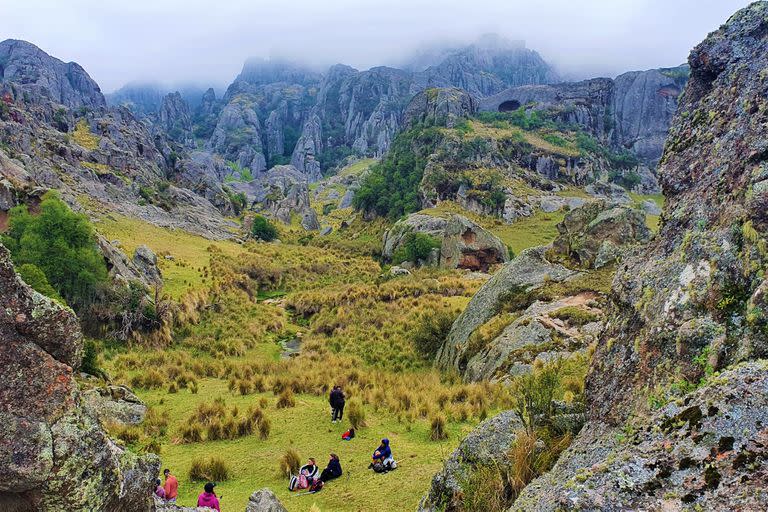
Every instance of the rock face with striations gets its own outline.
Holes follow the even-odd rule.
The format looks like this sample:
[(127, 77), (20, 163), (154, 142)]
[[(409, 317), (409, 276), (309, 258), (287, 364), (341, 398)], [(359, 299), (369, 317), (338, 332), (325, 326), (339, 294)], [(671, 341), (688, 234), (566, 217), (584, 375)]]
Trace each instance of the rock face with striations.
[(177, 142), (187, 144), (193, 144), (192, 135), (192, 115), (189, 106), (178, 91), (166, 95), (163, 99), (158, 113), (159, 123), (171, 139)]
[(475, 113), (478, 109), (477, 100), (464, 90), (456, 88), (430, 88), (417, 94), (409, 103), (404, 114), (404, 123), (406, 127), (419, 123), (427, 123), (439, 126), (445, 126), (453, 129), (457, 123)]
[(0, 363), (4, 369), (4, 377), (0, 383), (0, 403), (4, 404), (0, 424), (0, 460), (4, 461), (0, 470), (0, 509), (25, 511), (104, 510), (123, 512), (152, 509), (151, 498), (147, 491), (159, 469), (159, 460), (153, 455), (138, 457), (115, 444), (108, 436), (97, 419), (85, 406), (73, 374), (73, 368), (79, 366), (82, 353), (82, 338), (77, 319), (71, 311), (32, 290), (15, 273), (6, 249), (0, 245), (0, 335), (4, 344)]
[(98, 85), (90, 77), (81, 66), (73, 62), (65, 63), (47, 54), (36, 46), (25, 41), (10, 39), (0, 42), (0, 81), (15, 82), (24, 90), (33, 92), (32, 98), (41, 95), (56, 103), (72, 108), (86, 107), (97, 108), (106, 106), (106, 102)]

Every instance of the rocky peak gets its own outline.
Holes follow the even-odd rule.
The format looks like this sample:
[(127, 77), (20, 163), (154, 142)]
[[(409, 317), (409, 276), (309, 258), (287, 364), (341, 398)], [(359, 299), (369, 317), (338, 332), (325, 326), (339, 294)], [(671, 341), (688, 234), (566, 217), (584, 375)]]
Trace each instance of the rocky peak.
[(417, 94), (409, 103), (404, 114), (404, 125), (407, 127), (417, 123), (426, 123), (453, 128), (462, 119), (469, 117), (477, 111), (478, 105), (477, 100), (464, 90), (456, 88), (443, 88), (439, 89), (431, 88)]
[(170, 138), (178, 142), (192, 141), (192, 117), (190, 109), (188, 105), (179, 92), (173, 92), (164, 96), (158, 114), (159, 122), (162, 127)]
[(34, 94), (39, 94), (55, 102), (71, 108), (85, 107), (96, 108), (107, 106), (99, 87), (80, 65), (73, 62), (65, 63), (49, 55), (34, 45), (25, 41), (11, 39), (0, 42), (0, 81), (11, 82)]
[(307, 84), (319, 82), (321, 78), (321, 74), (298, 64), (286, 60), (278, 59), (272, 59), (268, 60), (259, 58), (250, 58), (245, 61), (242, 71), (235, 80), (246, 82), (251, 85), (265, 85), (275, 83), (287, 83), (307, 85)]

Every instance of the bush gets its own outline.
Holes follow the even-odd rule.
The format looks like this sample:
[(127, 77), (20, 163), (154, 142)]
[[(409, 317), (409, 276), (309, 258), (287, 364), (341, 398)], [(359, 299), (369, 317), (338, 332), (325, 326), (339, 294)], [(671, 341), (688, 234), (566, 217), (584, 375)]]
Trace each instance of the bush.
[(281, 392), (277, 401), (276, 406), (278, 409), (283, 408), (295, 407), (295, 399), (293, 393), (291, 389), (287, 388)]
[(441, 414), (437, 414), (432, 417), (430, 424), (430, 439), (433, 441), (439, 441), (444, 440), (448, 438), (448, 434), (446, 430), (446, 418)]
[(230, 478), (231, 472), (225, 461), (221, 457), (215, 456), (205, 458), (196, 457), (192, 461), (189, 472), (189, 479), (195, 481), (210, 481), (217, 482), (224, 481)]
[(361, 401), (358, 399), (354, 398), (349, 401), (347, 406), (348, 412), (348, 418), (352, 427), (357, 430), (358, 429), (366, 426), (365, 417), (366, 419), (365, 411)]
[(507, 476), (498, 464), (489, 464), (475, 467), (461, 484), (463, 492), (463, 510), (470, 511), (502, 512), (508, 509), (512, 501), (508, 487)]
[(284, 453), (279, 462), (279, 467), (280, 475), (287, 477), (298, 474), (301, 464), (301, 459), (295, 449), (291, 448)]
[(182, 427), (180, 434), (181, 436), (181, 441), (184, 443), (193, 443), (202, 441), (202, 430), (199, 424), (193, 423)]
[(554, 399), (561, 382), (560, 372), (563, 364), (559, 361), (534, 370), (529, 374), (520, 376), (512, 382), (513, 409), (519, 416), (528, 434), (534, 434), (538, 428), (550, 426), (554, 411)]
[(26, 283), (36, 291), (63, 304), (67, 304), (64, 300), (50, 284), (45, 274), (40, 268), (33, 264), (29, 263), (26, 263), (19, 266), (16, 270)]
[(422, 321), (415, 329), (412, 336), (412, 340), (416, 350), (426, 358), (431, 360), (435, 356), (445, 340), (457, 316), (453, 310), (444, 309), (423, 316)]
[(80, 371), (95, 376), (103, 376), (104, 373), (98, 365), (98, 346), (94, 340), (88, 339), (84, 343), (84, 348), (82, 361), (80, 367)]
[(251, 231), (253, 236), (258, 239), (269, 242), (277, 238), (278, 234), (277, 228), (266, 218), (260, 215), (254, 217)]
[[(14, 262), (19, 267), (32, 264), (43, 273), (50, 286), (70, 304), (79, 308), (92, 301), (98, 287), (108, 282), (106, 265), (96, 245), (94, 231), (86, 216), (72, 212), (52, 191), (43, 196), (39, 215), (31, 215), (25, 205), (18, 206), (10, 210), (8, 233), (1, 238), (10, 251)], [(28, 275), (40, 286), (45, 286), (38, 273), (30, 267), (26, 267)]]
[(398, 264), (404, 261), (409, 261), (416, 263), (419, 261), (428, 259), (433, 249), (440, 248), (441, 242), (434, 237), (423, 233), (411, 232), (406, 235), (402, 246), (393, 254), (393, 263)]

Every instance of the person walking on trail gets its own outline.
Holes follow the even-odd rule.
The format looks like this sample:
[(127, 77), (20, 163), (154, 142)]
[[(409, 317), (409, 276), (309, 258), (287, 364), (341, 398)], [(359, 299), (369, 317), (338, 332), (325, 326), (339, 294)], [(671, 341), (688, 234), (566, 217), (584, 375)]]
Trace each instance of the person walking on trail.
[(341, 421), (343, 416), (343, 411), (345, 404), (345, 396), (340, 386), (336, 384), (331, 391), (329, 397), (329, 401), (332, 411), (332, 423), (336, 423), (337, 421)]
[(165, 481), (164, 488), (166, 497), (165, 499), (170, 503), (176, 503), (177, 498), (178, 494), (178, 481), (175, 476), (172, 475), (169, 469), (165, 469), (164, 472)]
[(166, 500), (166, 495), (164, 487), (161, 485), (161, 481), (159, 478), (155, 480), (155, 489), (154, 493), (157, 497), (163, 499), (161, 500)]
[(332, 453), (330, 455), (330, 459), (326, 468), (321, 472), (320, 479), (324, 482), (340, 477), (342, 474), (342, 470), (339, 458), (336, 454)]
[(207, 507), (214, 510), (220, 512), (220, 507), (219, 500), (214, 491), (215, 484), (211, 482), (207, 482), (204, 487), (204, 492), (198, 496), (197, 507)]

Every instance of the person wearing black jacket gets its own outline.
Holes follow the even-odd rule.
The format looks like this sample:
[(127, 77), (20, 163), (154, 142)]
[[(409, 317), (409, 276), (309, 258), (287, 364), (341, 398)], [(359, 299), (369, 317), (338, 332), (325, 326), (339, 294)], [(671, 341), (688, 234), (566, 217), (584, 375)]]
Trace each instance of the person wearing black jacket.
[(339, 458), (336, 454), (332, 453), (330, 455), (330, 459), (326, 468), (321, 473), (320, 479), (324, 482), (340, 477), (342, 474), (342, 470)]
[(343, 392), (340, 386), (336, 385), (333, 388), (330, 393), (329, 401), (332, 411), (332, 424), (342, 420), (344, 405), (345, 407), (345, 397)]

